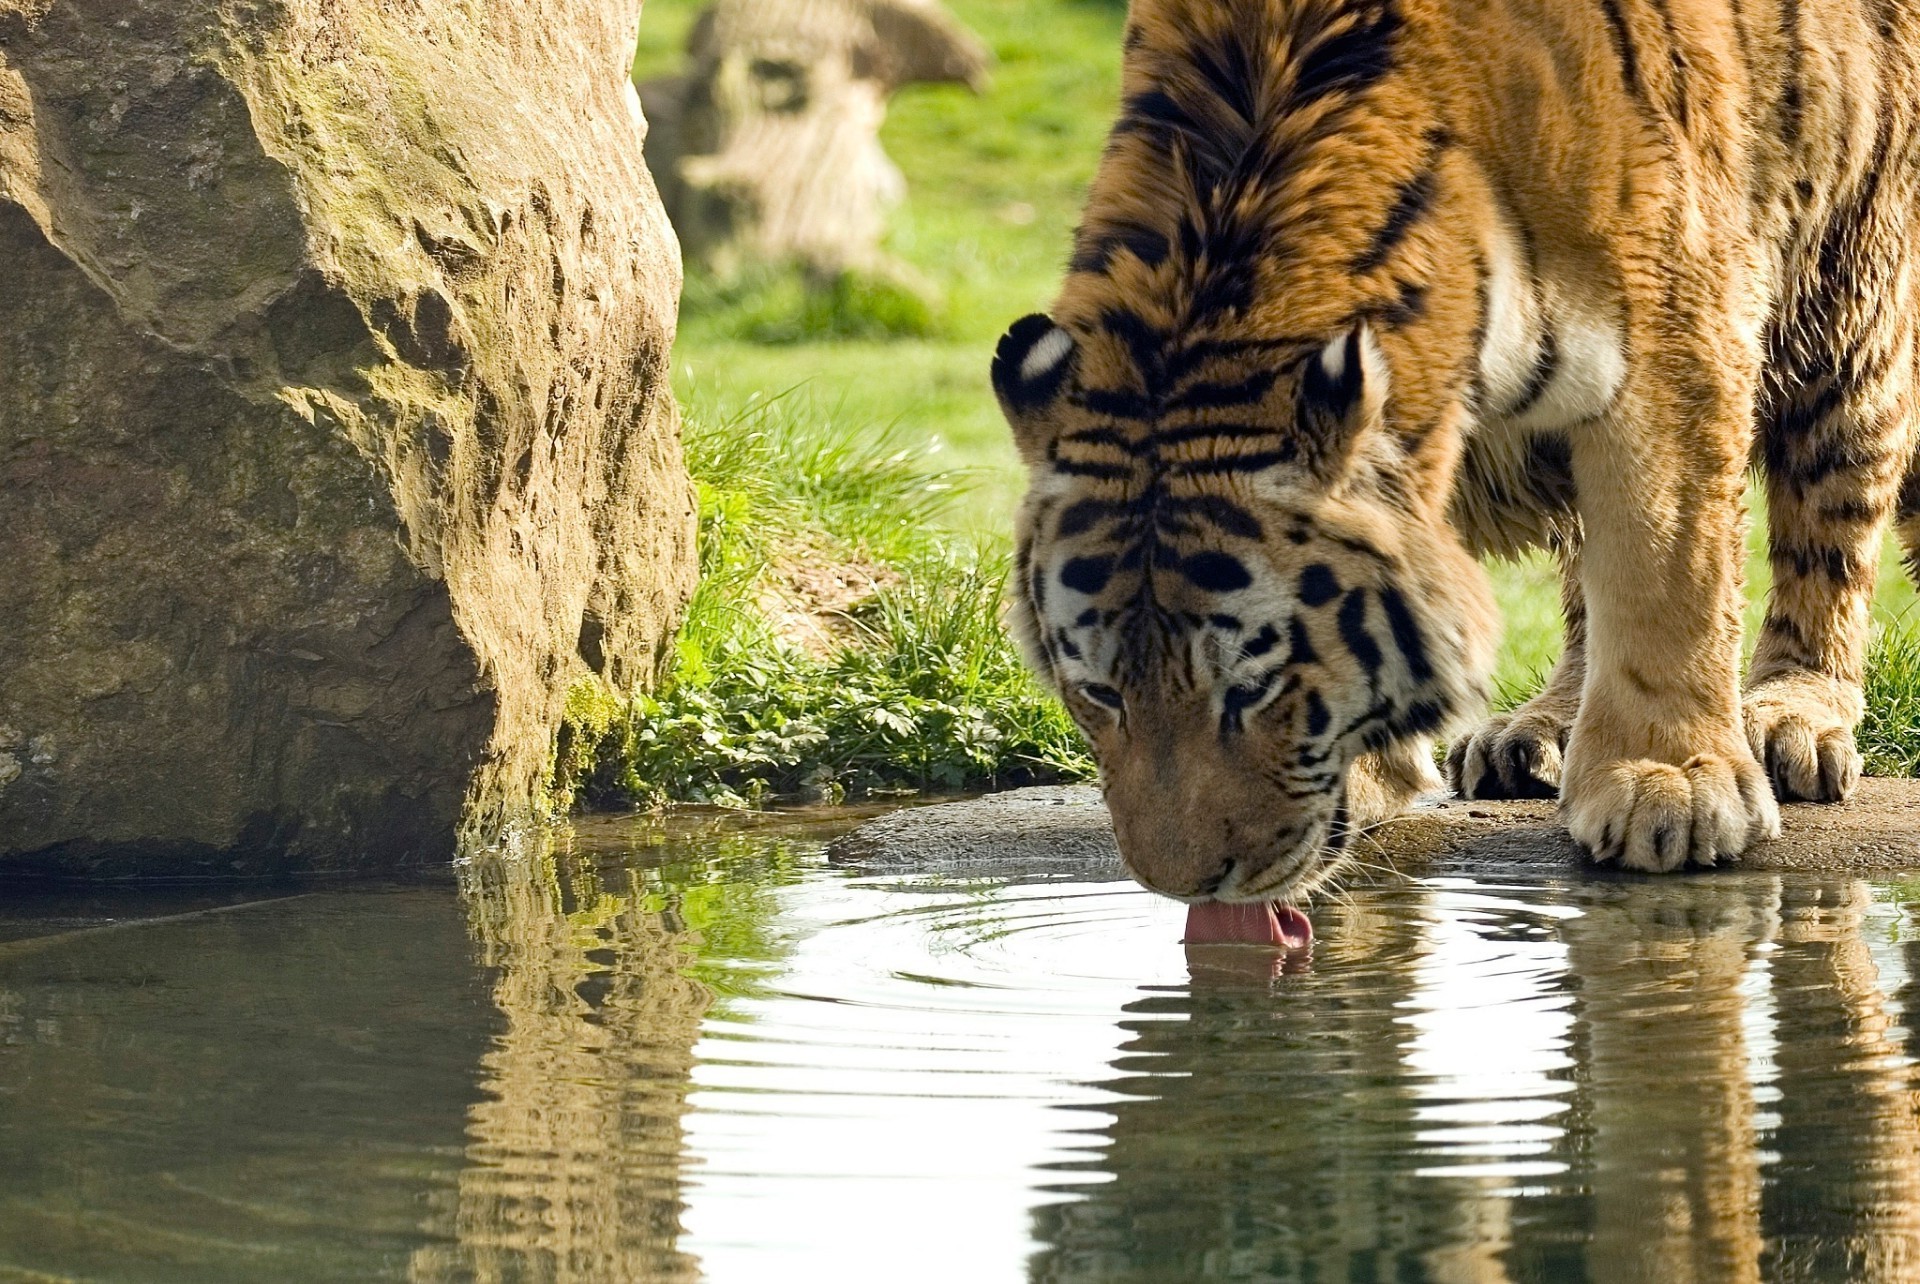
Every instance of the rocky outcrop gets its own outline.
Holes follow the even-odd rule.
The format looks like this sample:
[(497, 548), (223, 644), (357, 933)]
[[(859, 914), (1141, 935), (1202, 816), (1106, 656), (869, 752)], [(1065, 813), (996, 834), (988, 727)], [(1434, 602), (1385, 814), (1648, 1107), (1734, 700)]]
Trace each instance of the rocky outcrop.
[(653, 673), (692, 578), (692, 505), (666, 380), (679, 283), (678, 252), (641, 154), (645, 126), (626, 74), (641, 0), (61, 0), (0, 0), (0, 865), (146, 875), (436, 863), (536, 802), (567, 683), (589, 670), (624, 688)]

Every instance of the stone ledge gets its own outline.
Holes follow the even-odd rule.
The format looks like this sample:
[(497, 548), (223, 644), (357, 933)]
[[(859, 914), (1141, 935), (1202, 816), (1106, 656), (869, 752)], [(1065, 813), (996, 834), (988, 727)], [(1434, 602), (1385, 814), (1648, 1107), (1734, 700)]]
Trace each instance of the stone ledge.
[[(957, 877), (1124, 877), (1098, 789), (1081, 786), (1030, 789), (898, 812), (867, 823), (831, 846), (831, 860), (872, 871), (931, 872)], [(1539, 802), (1488, 803), (1435, 798), (1373, 832), (1370, 862), (1437, 873), (1512, 872), (1565, 873), (1591, 866), (1557, 821), (1555, 804)], [(1920, 781), (1868, 780), (1849, 803), (1830, 806), (1799, 804), (1784, 808), (1784, 836), (1749, 852), (1735, 867), (1748, 870), (1844, 873), (1888, 872), (1920, 869)]]

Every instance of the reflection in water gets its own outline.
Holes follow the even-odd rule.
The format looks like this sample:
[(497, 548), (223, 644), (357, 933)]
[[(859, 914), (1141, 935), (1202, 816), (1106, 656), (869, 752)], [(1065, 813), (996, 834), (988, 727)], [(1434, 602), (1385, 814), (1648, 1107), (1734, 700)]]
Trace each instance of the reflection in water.
[(710, 994), (684, 973), (684, 934), (671, 929), (637, 869), (617, 870), (610, 887), (591, 869), (542, 843), (539, 848), (486, 855), (463, 868), (460, 890), (486, 966), (498, 969), (492, 997), (507, 1024), (480, 1062), (482, 1101), (470, 1110), (468, 1165), (459, 1178), (451, 1231), (456, 1247), (436, 1243), (415, 1253), (411, 1274), (417, 1280), (689, 1280), (698, 1277), (695, 1260), (679, 1251), (681, 1119), (693, 1046)]
[(881, 878), (828, 867), (816, 831), (763, 817), (704, 828), (639, 824), (472, 863), (455, 889), (314, 894), (240, 907), (195, 904), (145, 924), (72, 904), (44, 914), (0, 903), (0, 1279), (552, 1281), (846, 1279), (1095, 1281), (1786, 1282), (1920, 1280), (1920, 937), (1910, 926), (1920, 885), (1729, 873), (1679, 879), (1381, 879), (1317, 910), (1318, 942), (1281, 974), (1179, 949), (1180, 908), (1120, 883)]
[[(713, 976), (728, 993), (747, 991), (780, 950), (765, 935), (775, 907), (764, 891), (791, 874), (791, 844), (686, 836), (680, 848), (642, 847), (605, 860), (549, 837), (475, 859), (461, 870), (461, 895), (484, 965), (497, 971), (492, 997), (506, 1025), (480, 1063), (481, 1101), (470, 1110), (466, 1169), (461, 1173), (445, 1242), (422, 1248), (412, 1259), (415, 1280), (677, 1281), (699, 1278), (698, 1260), (681, 1250), (683, 1128), (694, 1046), (715, 993), (695, 974)], [(699, 952), (709, 936), (717, 958), (704, 965)]]
[(494, 1023), (456, 904), (446, 892), (314, 895), (142, 923), (127, 922), (131, 904), (108, 905), (102, 926), (0, 945), (0, 1280), (242, 1281), (395, 1279), (421, 1238), (421, 1207), (451, 1195), (475, 1067)]
[(1622, 894), (1622, 884), (1598, 883), (1579, 898), (1583, 913), (1565, 923), (1569, 966), (1580, 987), (1579, 1021), (1588, 1147), (1579, 1164), (1592, 1201), (1588, 1275), (1597, 1281), (1757, 1282), (1760, 1250), (1759, 1165), (1742, 991), (1753, 946), (1774, 937), (1778, 924), (1776, 884), (1770, 879), (1667, 880)]
[(1554, 889), (1448, 887), (1362, 894), (1401, 930), (1369, 932), (1362, 951), (1337, 911), (1321, 936), (1348, 946), (1268, 988), (1198, 973), (1191, 989), (1129, 1004), (1131, 1040), (1106, 1087), (1122, 1095), (1096, 1167), (1114, 1178), (1081, 1202), (1038, 1210), (1032, 1280), (1299, 1280), (1890, 1281), (1920, 1278), (1920, 1144), (1909, 1058), (1895, 1042), (1886, 984), (1867, 932), (1892, 920), (1864, 882), (1736, 875), (1688, 880), (1597, 880)]
[(1353, 932), (1341, 912), (1322, 916), (1314, 970), (1268, 989), (1197, 973), (1195, 987), (1130, 1003), (1121, 1078), (1099, 1084), (1118, 1095), (1108, 1149), (1093, 1165), (1115, 1177), (1082, 1200), (1039, 1208), (1034, 1227), (1045, 1248), (1033, 1261), (1034, 1280), (1295, 1280), (1299, 1278), (1408, 1278), (1423, 1250), (1447, 1236), (1453, 1212), (1416, 1197), (1404, 1142), (1415, 1127), (1415, 1099), (1395, 1070), (1412, 1035), (1402, 1017), (1415, 987), (1421, 919), (1402, 901)]
[(1778, 1153), (1763, 1200), (1768, 1237), (1763, 1274), (1772, 1282), (1843, 1280), (1877, 1283), (1920, 1279), (1920, 1129), (1916, 1128), (1911, 1062), (1895, 1040), (1880, 971), (1865, 933), (1873, 903), (1869, 886), (1856, 881), (1812, 880), (1790, 885), (1783, 898), (1781, 948), (1772, 960), (1777, 1030), (1778, 1124), (1770, 1143)]

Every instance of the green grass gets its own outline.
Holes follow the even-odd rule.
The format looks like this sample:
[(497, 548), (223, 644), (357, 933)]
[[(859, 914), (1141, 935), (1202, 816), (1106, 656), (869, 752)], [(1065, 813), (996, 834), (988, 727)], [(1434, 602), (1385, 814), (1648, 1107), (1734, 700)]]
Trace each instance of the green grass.
[[(709, 730), (725, 725), (720, 744), (698, 750), (699, 771), (663, 786), (675, 798), (783, 790), (819, 771), (840, 782), (1018, 778), (1026, 752), (1052, 771), (1081, 763), (1052, 708), (999, 667), (1010, 655), (994, 638), (990, 614), (960, 609), (968, 591), (988, 600), (1021, 476), (985, 376), (994, 343), (1012, 318), (1047, 306), (1058, 285), (1074, 223), (1116, 105), (1123, 4), (1116, 0), (947, 0), (951, 9), (992, 44), (998, 60), (991, 89), (978, 98), (957, 87), (911, 87), (894, 99), (882, 140), (908, 179), (909, 199), (893, 216), (888, 250), (936, 289), (934, 303), (877, 283), (846, 280), (819, 291), (782, 272), (724, 285), (692, 275), (675, 358), (675, 384), (700, 430), (693, 444), (715, 577), (702, 592), (679, 659), (679, 721), (650, 751), (649, 770), (664, 770)], [(972, 733), (964, 716), (933, 711), (954, 688), (1018, 695), (1019, 718), (1001, 726), (1024, 750), (929, 749), (916, 778), (898, 730), (850, 696), (844, 708), (810, 698), (790, 707), (771, 693), (804, 689), (829, 670), (818, 661), (752, 660), (768, 626), (737, 603), (766, 556), (747, 529), (769, 507), (789, 506), (791, 523), (908, 571), (858, 622), (867, 642), (839, 677), (869, 695), (928, 702), (921, 730), (946, 717), (963, 742)], [(816, 450), (844, 449), (869, 464), (902, 455), (904, 471), (966, 483), (953, 502), (921, 504), (919, 493), (845, 494), (812, 526), (802, 513), (813, 497), (737, 485), (742, 471), (725, 460), (722, 424), (745, 422), (774, 434), (799, 432)], [(1919, 644), (1899, 621), (1920, 621), (1912, 588), (1890, 555), (1883, 569), (1872, 720), (1862, 737), (1879, 769), (1920, 766), (1920, 699)], [(1538, 558), (1490, 568), (1507, 624), (1495, 685), (1506, 704), (1535, 689), (1560, 647), (1557, 590), (1551, 565)], [(676, 69), (685, 33), (705, 0), (649, 0), (635, 70), (642, 78)], [(803, 747), (827, 720), (844, 716), (867, 728), (865, 746)], [(1749, 567), (1750, 600), (1760, 603), (1770, 576), (1762, 554)], [(925, 662), (958, 674), (915, 686), (908, 667)], [(884, 516), (862, 532), (850, 507), (871, 501)], [(917, 636), (944, 632), (949, 650), (930, 653)], [(769, 726), (749, 728), (752, 709), (765, 708)], [(582, 725), (616, 717), (603, 707)]]
[[(955, 480), (929, 463), (926, 450), (883, 435), (849, 433), (797, 400), (775, 400), (731, 421), (691, 421), (686, 447), (699, 494), (701, 581), (678, 642), (671, 673), (660, 691), (624, 707), (585, 682), (572, 693), (553, 791), (555, 805), (647, 806), (670, 802), (751, 805), (775, 799), (828, 799), (931, 790), (983, 789), (1088, 777), (1092, 767), (1068, 718), (1026, 671), (1000, 625), (1006, 558), (945, 531), (934, 518), (951, 502)], [(833, 566), (874, 584), (830, 618), (838, 630), (828, 644), (804, 647), (781, 622), (799, 577)]]
[[(845, 327), (828, 340), (817, 321), (799, 319), (791, 280), (776, 276), (758, 287), (721, 289), (695, 277), (690, 287), (674, 364), (682, 400), (707, 419), (726, 418), (771, 392), (800, 387), (844, 423), (890, 427), (937, 451), (942, 464), (976, 474), (968, 503), (951, 508), (943, 520), (969, 533), (1004, 530), (1018, 486), (1018, 468), (985, 378), (993, 346), (1012, 319), (1050, 304), (1067, 257), (1069, 237), (1116, 104), (1123, 5), (1092, 0), (949, 0), (949, 7), (993, 46), (997, 59), (991, 88), (978, 98), (959, 86), (910, 86), (892, 104), (882, 141), (907, 178), (909, 198), (893, 215), (888, 250), (934, 286), (940, 298), (918, 333), (891, 325)], [(642, 78), (676, 69), (686, 31), (706, 0), (649, 0), (635, 72)]]
[(1867, 686), (1867, 714), (1857, 736), (1869, 775), (1897, 777), (1920, 777), (1920, 631), (1903, 620), (1882, 627), (1871, 658)]

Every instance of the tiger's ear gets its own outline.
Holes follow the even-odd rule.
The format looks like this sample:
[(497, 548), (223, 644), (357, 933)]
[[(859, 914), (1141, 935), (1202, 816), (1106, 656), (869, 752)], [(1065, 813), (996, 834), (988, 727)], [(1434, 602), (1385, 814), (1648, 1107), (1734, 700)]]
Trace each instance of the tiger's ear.
[(1070, 334), (1043, 314), (1033, 314), (1015, 322), (999, 344), (991, 368), (992, 383), (1022, 456), (1030, 460), (1040, 447), (1037, 418), (1058, 398), (1078, 359), (1078, 347)]
[(1297, 419), (1303, 450), (1316, 473), (1330, 480), (1340, 476), (1365, 430), (1382, 422), (1390, 381), (1388, 364), (1368, 324), (1364, 320), (1333, 339), (1307, 360), (1298, 391)]

